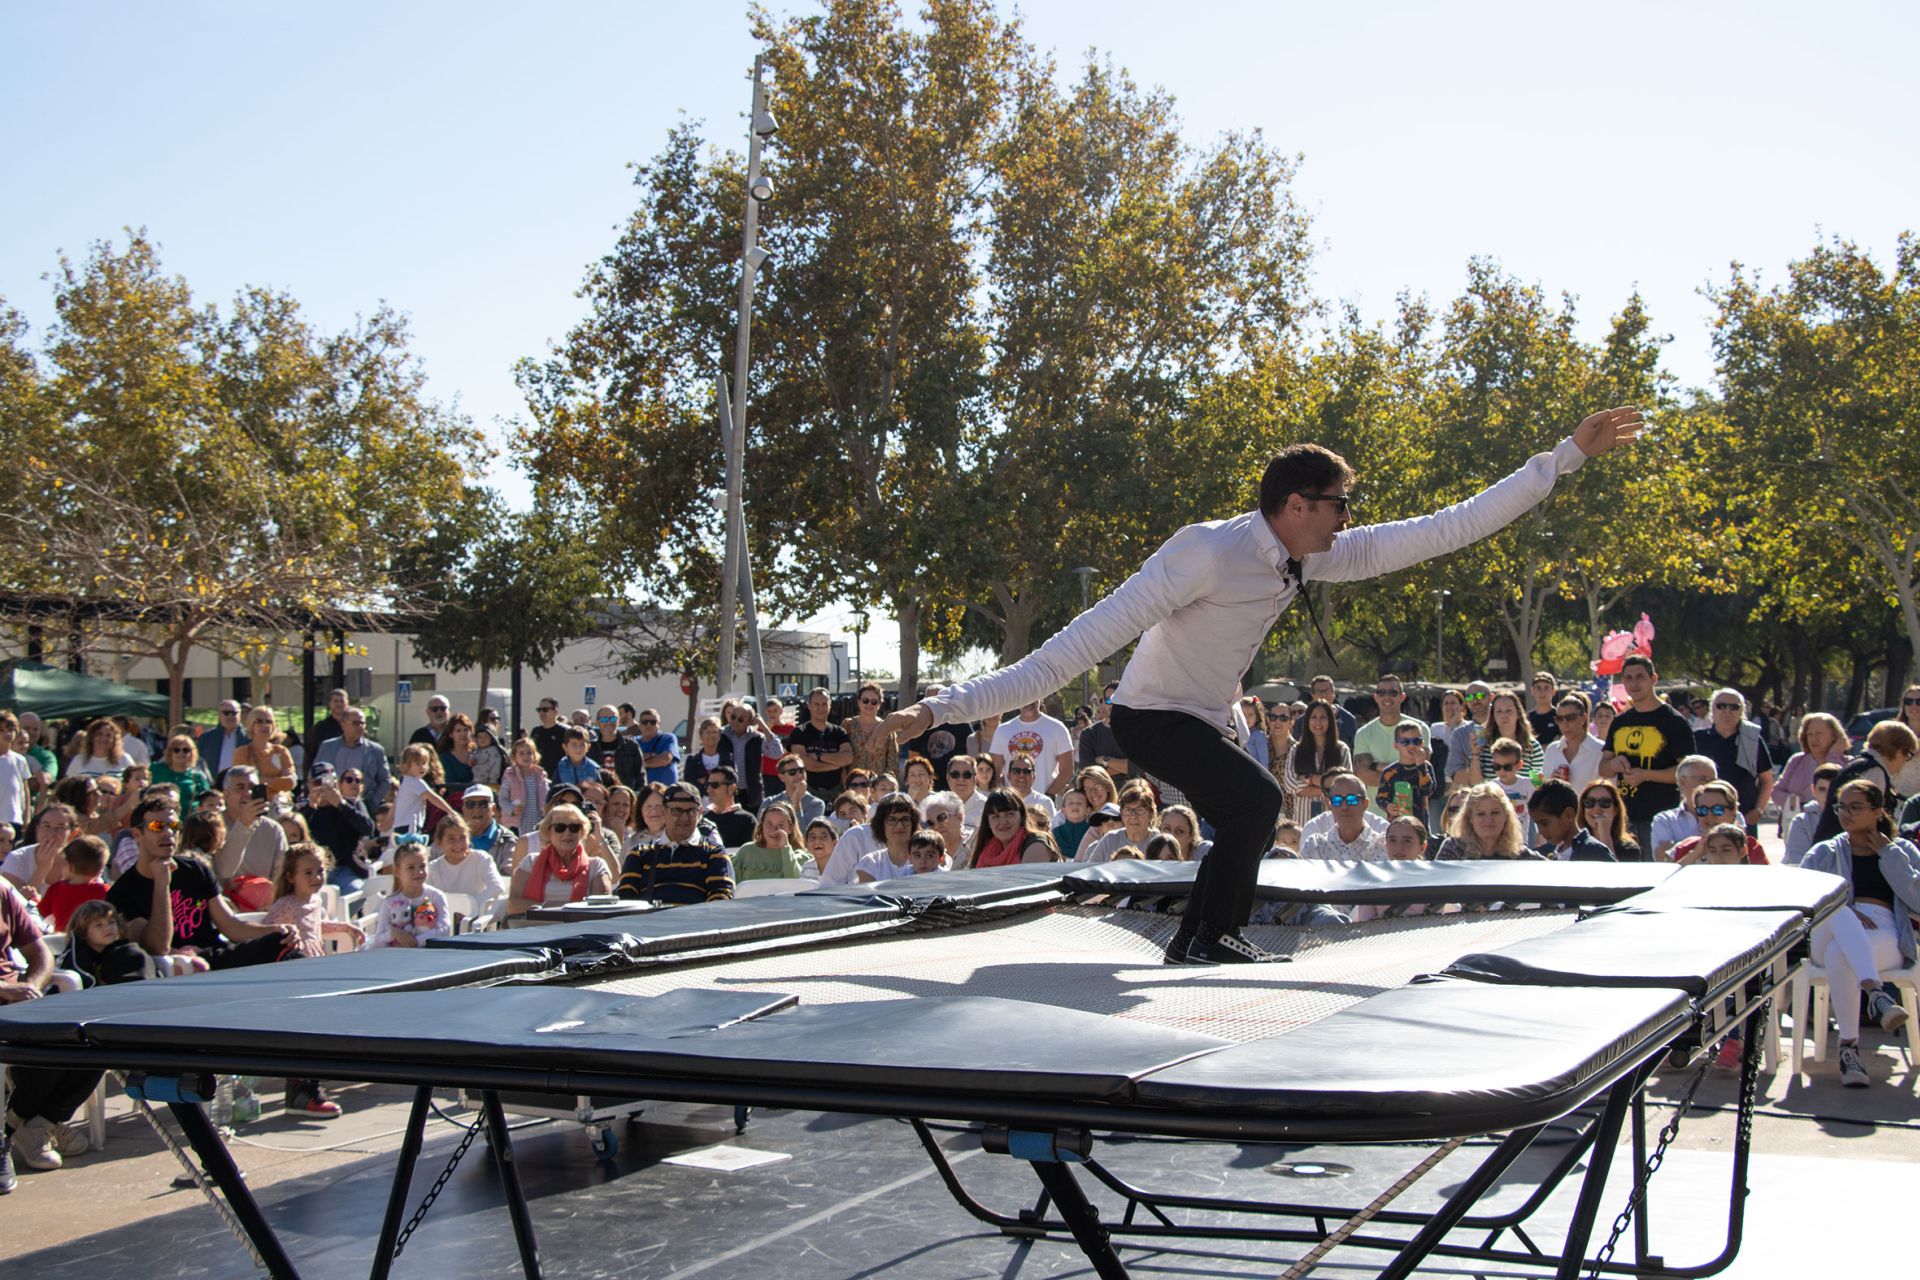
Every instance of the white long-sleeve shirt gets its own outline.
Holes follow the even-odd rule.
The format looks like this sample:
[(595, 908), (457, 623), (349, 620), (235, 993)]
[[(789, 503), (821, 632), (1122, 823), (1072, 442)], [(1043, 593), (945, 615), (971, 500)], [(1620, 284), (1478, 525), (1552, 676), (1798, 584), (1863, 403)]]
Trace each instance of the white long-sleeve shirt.
[[(937, 724), (974, 720), (1037, 701), (1140, 637), (1139, 644), (1121, 679), (1114, 702), (1138, 710), (1182, 711), (1237, 737), (1246, 733), (1236, 708), (1240, 681), (1267, 635), (1299, 590), (1285, 570), (1289, 553), (1258, 510), (1227, 519), (1190, 525), (1178, 530), (1123, 584), (1030, 654), (1010, 666), (959, 684), (925, 700)], [(1351, 581), (1377, 577), (1473, 544), (1506, 526), (1546, 498), (1559, 476), (1572, 473), (1586, 458), (1570, 437), (1470, 499), (1428, 515), (1342, 531), (1330, 550), (1305, 557), (1301, 576), (1308, 581)]]

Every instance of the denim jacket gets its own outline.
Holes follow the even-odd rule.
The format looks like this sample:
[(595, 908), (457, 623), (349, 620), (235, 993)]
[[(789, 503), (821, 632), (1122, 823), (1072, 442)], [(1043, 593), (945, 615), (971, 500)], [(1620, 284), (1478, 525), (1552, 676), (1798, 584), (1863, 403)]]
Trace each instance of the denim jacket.
[[(1916, 940), (1911, 915), (1920, 913), (1920, 850), (1904, 839), (1894, 837), (1880, 852), (1880, 867), (1898, 901), (1892, 913), (1897, 943), (1904, 962), (1911, 966), (1916, 961)], [(1800, 865), (1802, 869), (1832, 873), (1852, 884), (1853, 860), (1848, 837), (1844, 833), (1809, 848)]]

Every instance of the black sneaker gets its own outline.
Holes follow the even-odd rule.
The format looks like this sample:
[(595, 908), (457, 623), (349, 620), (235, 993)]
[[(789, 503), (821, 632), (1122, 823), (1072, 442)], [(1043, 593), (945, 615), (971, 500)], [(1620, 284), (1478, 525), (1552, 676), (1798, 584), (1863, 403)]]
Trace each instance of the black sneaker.
[(1246, 940), (1237, 930), (1221, 934), (1203, 926), (1188, 952), (1189, 963), (1204, 964), (1252, 964), (1286, 962), (1290, 957), (1267, 951)]
[(17, 1187), (17, 1178), (13, 1164), (10, 1144), (0, 1140), (0, 1195), (11, 1193)]
[(1190, 957), (1189, 952), (1198, 932), (1197, 928), (1193, 929), (1182, 928), (1175, 933), (1163, 951), (1163, 963), (1171, 965), (1183, 965), (1195, 963)]

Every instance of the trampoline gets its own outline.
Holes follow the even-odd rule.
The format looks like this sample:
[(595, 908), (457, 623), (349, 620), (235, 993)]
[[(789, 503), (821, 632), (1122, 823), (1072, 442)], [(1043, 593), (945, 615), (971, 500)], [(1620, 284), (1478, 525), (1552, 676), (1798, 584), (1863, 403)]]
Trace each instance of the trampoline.
[[(1159, 958), (1194, 870), (1187, 864), (1028, 865), (660, 911), (590, 906), (536, 927), (454, 938), (419, 952), (376, 952), (103, 989), (0, 1009), (0, 1058), (11, 1062), (120, 1069), (137, 1095), (168, 1106), (260, 1258), (276, 1276), (298, 1274), (202, 1110), (212, 1072), (406, 1084), (417, 1090), (371, 1274), (389, 1274), (434, 1087), (475, 1091), (527, 1275), (539, 1275), (539, 1258), (499, 1099), (503, 1091), (869, 1113), (911, 1122), (949, 1190), (970, 1214), (1012, 1235), (1070, 1237), (1103, 1278), (1128, 1275), (1118, 1242), (1137, 1237), (1231, 1238), (1383, 1250), (1383, 1276), (1406, 1277), (1427, 1257), (1463, 1257), (1572, 1274), (1703, 1275), (1724, 1268), (1738, 1250), (1754, 1084), (1767, 1008), (1816, 921), (1846, 902), (1841, 880), (1795, 869), (1539, 863), (1262, 864), (1259, 895), (1278, 901), (1460, 908), (1348, 926), (1248, 930), (1287, 964), (1169, 968)], [(1641, 1214), (1631, 1263), (1587, 1256), (1613, 1151), (1628, 1125), (1644, 1161), (1646, 1082), (1661, 1059), (1698, 1053), (1750, 1018), (1724, 1250), (1715, 1260), (1679, 1268), (1649, 1257)], [(1416, 1175), (1472, 1137), (1496, 1140), (1435, 1211), (1231, 1200), (1129, 1186), (1099, 1159), (1105, 1133), (1236, 1142), (1437, 1144)], [(1040, 1182), (1037, 1201), (1010, 1211), (991, 1209), (968, 1191), (931, 1133), (930, 1122), (977, 1123), (985, 1149), (1027, 1163)], [(1475, 1212), (1502, 1176), (1553, 1125), (1574, 1135), (1518, 1209)], [(1565, 1240), (1537, 1246), (1525, 1222), (1587, 1160)], [(1088, 1178), (1120, 1198), (1123, 1213), (1104, 1216), (1087, 1194)]]

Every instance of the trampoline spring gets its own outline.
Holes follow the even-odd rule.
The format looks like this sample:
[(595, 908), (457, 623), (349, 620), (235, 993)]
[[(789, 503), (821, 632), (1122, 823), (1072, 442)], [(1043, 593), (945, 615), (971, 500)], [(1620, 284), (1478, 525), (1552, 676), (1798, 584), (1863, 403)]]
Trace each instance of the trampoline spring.
[(396, 1260), (401, 1256), (411, 1236), (422, 1222), (485, 1125), (485, 1118), (484, 1115), (474, 1121), (442, 1171), (424, 1196), (421, 1203), (396, 1238), (392, 1258)]

